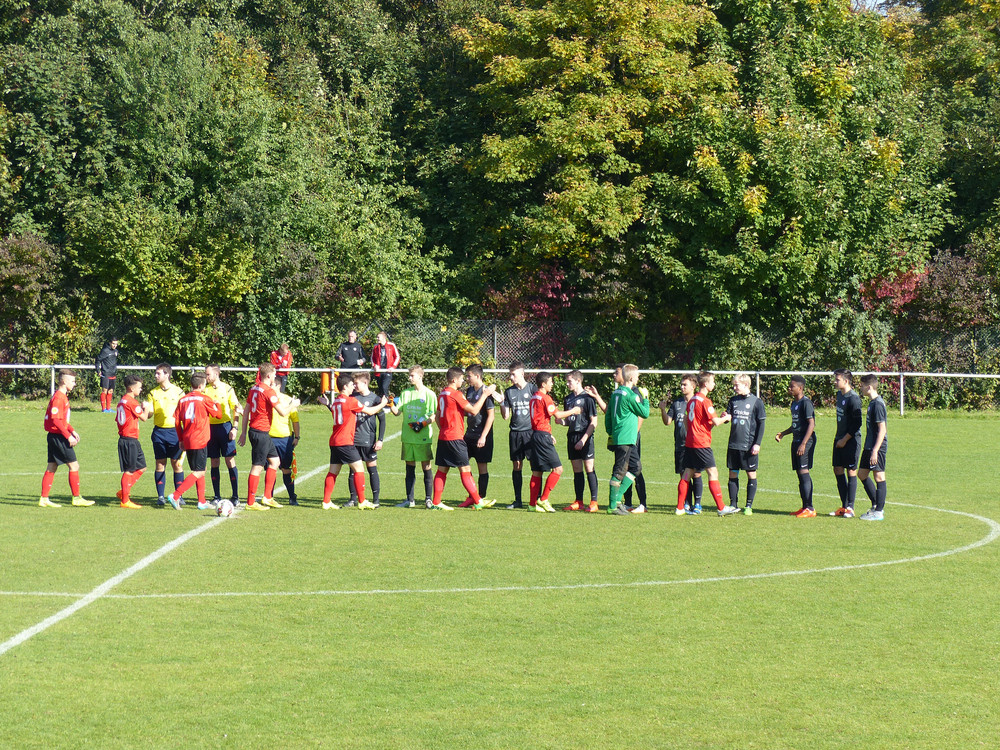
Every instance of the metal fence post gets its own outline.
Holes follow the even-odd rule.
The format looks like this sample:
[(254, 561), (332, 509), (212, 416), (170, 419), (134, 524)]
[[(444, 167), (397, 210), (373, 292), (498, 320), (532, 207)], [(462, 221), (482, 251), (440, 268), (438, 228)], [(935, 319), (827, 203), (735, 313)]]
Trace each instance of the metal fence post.
[(493, 361), (495, 366), (499, 365), (498, 364), (498, 339), (497, 324), (497, 320), (493, 320)]
[(904, 415), (905, 390), (905, 377), (903, 372), (899, 372), (899, 394), (900, 402), (899, 406), (900, 412), (900, 416)]
[(55, 388), (55, 367), (53, 364), (50, 368), (50, 398), (54, 396)]
[(755, 375), (756, 387), (756, 395), (759, 399), (760, 395), (760, 373), (758, 370)]

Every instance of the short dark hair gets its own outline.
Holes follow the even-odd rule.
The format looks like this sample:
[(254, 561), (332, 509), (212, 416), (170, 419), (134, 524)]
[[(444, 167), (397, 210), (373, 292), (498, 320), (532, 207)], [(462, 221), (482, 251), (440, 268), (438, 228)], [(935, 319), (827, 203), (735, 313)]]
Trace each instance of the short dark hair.
[(698, 373), (698, 383), (699, 387), (704, 387), (710, 380), (714, 378), (714, 373), (707, 371), (702, 371)]
[(172, 376), (172, 368), (170, 364), (163, 362), (156, 366), (154, 371), (164, 371), (168, 376), (168, 378)]
[(519, 360), (513, 360), (509, 366), (508, 371), (511, 372), (515, 370), (524, 370), (525, 366), (523, 362)]
[(694, 373), (689, 373), (681, 376), (681, 382), (688, 381), (692, 383), (693, 385), (698, 386), (698, 375)]
[(535, 382), (536, 386), (540, 388), (545, 382), (552, 380), (552, 374), (547, 371), (541, 371), (536, 374), (535, 378)]
[(801, 375), (795, 374), (791, 376), (790, 381), (792, 383), (796, 383), (800, 385), (804, 388), (805, 386), (805, 378)]
[(464, 376), (464, 371), (459, 367), (452, 366), (448, 369), (446, 375), (446, 381), (450, 383)]
[(565, 375), (566, 379), (572, 378), (578, 380), (582, 383), (584, 379), (584, 375), (579, 369), (575, 369)]
[(63, 378), (72, 376), (73, 377), (77, 376), (75, 370), (69, 369), (63, 369), (59, 371), (59, 382), (61, 383)]
[(481, 378), (484, 376), (484, 371), (482, 365), (475, 363), (468, 366), (465, 371), (466, 375), (474, 374)]
[(205, 385), (206, 381), (206, 377), (204, 373), (200, 372), (193, 372), (190, 376), (189, 381), (192, 388), (196, 390), (201, 387)]
[(352, 374), (352, 378), (355, 383), (362, 381), (368, 383), (371, 379), (371, 374), (367, 371), (357, 371)]
[(212, 369), (220, 372), (221, 374), (221, 366), (217, 363), (211, 363), (207, 365), (206, 365), (205, 369), (206, 371), (210, 369)]
[(342, 390), (345, 386), (354, 382), (353, 377), (351, 373), (341, 373), (337, 376), (336, 383), (338, 391)]
[(849, 384), (853, 386), (853, 375), (851, 371), (847, 369), (843, 368), (839, 368), (834, 371), (833, 376), (840, 376), (846, 379)]
[(137, 383), (142, 382), (142, 378), (137, 375), (127, 375), (124, 379), (123, 383), (125, 388), (128, 389)]
[(860, 378), (860, 385), (863, 387), (877, 387), (878, 379), (876, 375), (872, 374), (866, 374)]

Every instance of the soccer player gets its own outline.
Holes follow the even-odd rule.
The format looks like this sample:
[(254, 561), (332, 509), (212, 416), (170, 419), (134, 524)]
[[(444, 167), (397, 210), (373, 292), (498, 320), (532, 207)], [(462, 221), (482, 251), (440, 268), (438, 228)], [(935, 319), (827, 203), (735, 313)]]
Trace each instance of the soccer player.
[(100, 381), (100, 400), (102, 413), (110, 413), (116, 410), (113, 408), (114, 391), (116, 380), (118, 349), (119, 342), (117, 338), (111, 338), (102, 348), (95, 361), (95, 369)]
[[(485, 498), (488, 490), (489, 480), (489, 464), (492, 460), (493, 452), (493, 427), (495, 416), (495, 399), (491, 396), (486, 396), (487, 401), (482, 410), (476, 415), (468, 415), (464, 438), (470, 459), (476, 461), (478, 474), (477, 488), (481, 498)], [(484, 384), (484, 371), (480, 364), (473, 364), (466, 368), (465, 374), (469, 384), (465, 393), (466, 400), (473, 405), (483, 398)], [(458, 507), (468, 507), (474, 504), (474, 499), (470, 496)]]
[(727, 454), (727, 467), (729, 471), (728, 491), (731, 506), (738, 510), (739, 478), (739, 470), (746, 471), (747, 477), (746, 504), (744, 510), (744, 515), (752, 515), (752, 505), (757, 491), (757, 471), (759, 463), (759, 454), (764, 436), (766, 413), (763, 401), (755, 395), (750, 393), (751, 379), (748, 374), (737, 374), (733, 380), (734, 395), (729, 401), (726, 411), (731, 416), (731, 423)]
[(852, 390), (853, 376), (849, 370), (837, 369), (834, 373), (834, 383), (838, 393), (836, 400), (837, 428), (833, 452), (833, 467), (842, 506), (829, 514), (833, 516), (853, 518), (857, 484), (857, 475), (858, 463), (862, 445), (861, 440), (862, 413), (860, 396)]
[(685, 515), (684, 504), (687, 497), (689, 484), (695, 472), (699, 471), (706, 472), (709, 477), (709, 487), (720, 516), (726, 516), (737, 512), (735, 508), (724, 503), (714, 456), (711, 447), (711, 431), (714, 427), (729, 421), (729, 414), (716, 416), (714, 407), (707, 395), (715, 388), (715, 377), (713, 373), (702, 371), (698, 376), (699, 390), (687, 404), (687, 431), (685, 442), (684, 472), (678, 486), (677, 515)]
[(155, 367), (154, 378), (157, 384), (149, 395), (154, 424), (151, 436), (155, 459), (154, 478), (157, 495), (157, 504), (163, 507), (166, 503), (165, 494), (166, 466), (169, 459), (173, 470), (173, 482), (175, 490), (184, 482), (183, 463), (183, 449), (176, 433), (174, 416), (177, 405), (184, 394), (180, 387), (171, 382), (172, 368), (168, 363), (161, 363)]
[[(640, 417), (637, 423), (637, 430), (635, 443), (629, 453), (629, 461), (627, 472), (634, 477), (634, 481), (627, 484), (621, 499), (626, 509), (631, 512), (642, 513), (646, 512), (646, 501), (647, 497), (641, 463), (641, 427), (644, 419)], [(622, 386), (624, 382), (623, 372), (624, 364), (618, 364), (615, 369), (613, 379), (616, 387)], [(600, 397), (595, 388), (590, 388), (587, 392), (594, 397), (602, 412), (607, 413), (607, 405)], [(633, 483), (640, 503), (634, 510), (631, 503)], [(632, 392), (641, 396), (639, 388), (633, 387)], [(614, 450), (609, 443), (609, 450)]]
[(143, 387), (142, 379), (136, 375), (127, 375), (124, 380), (125, 393), (116, 408), (116, 424), (119, 432), (118, 449), (120, 468), (122, 472), (121, 488), (116, 494), (120, 501), (122, 508), (137, 509), (142, 507), (130, 500), (130, 491), (146, 469), (146, 463), (139, 439), (139, 422), (149, 419), (149, 412), (138, 400)]
[(371, 415), (380, 413), (388, 400), (382, 396), (374, 406), (364, 406), (352, 395), (355, 388), (355, 381), (350, 373), (341, 373), (337, 379), (338, 396), (331, 402), (322, 395), (317, 401), (330, 409), (333, 419), (333, 429), (330, 440), (330, 464), (324, 485), (323, 510), (340, 508), (331, 499), (337, 477), (343, 465), (348, 465), (353, 471), (353, 483), (359, 499), (358, 505), (359, 509), (372, 509), (376, 506), (365, 498), (365, 486), (364, 465), (355, 442), (355, 436), (358, 412)]
[(234, 423), (244, 412), (235, 391), (230, 385), (221, 380), (221, 367), (217, 364), (210, 364), (205, 368), (206, 382), (205, 394), (220, 407), (220, 415), (210, 417), (210, 437), (207, 452), (211, 465), (210, 472), (214, 495), (213, 503), (217, 506), (221, 501), (221, 488), (220, 463), (224, 458), (231, 485), (231, 501), (235, 506), (238, 502), (238, 471), (236, 461), (237, 450), (235, 441), (237, 433)]
[(76, 372), (66, 369), (59, 372), (59, 384), (48, 405), (44, 419), (44, 428), (47, 434), (48, 454), (47, 466), (43, 477), (39, 507), (61, 507), (48, 498), (58, 465), (67, 464), (73, 506), (93, 506), (94, 501), (84, 499), (80, 494), (79, 479), (79, 465), (74, 449), (80, 440), (80, 434), (70, 425), (71, 411), (67, 395), (75, 388)]
[[(877, 377), (871, 373), (861, 378), (861, 390), (869, 400), (866, 418), (866, 435), (859, 466), (858, 475), (872, 504), (872, 508), (860, 516), (860, 520), (877, 521), (884, 520), (884, 507), (886, 500), (887, 410), (883, 400), (877, 391)], [(870, 473), (874, 473), (874, 483), (870, 477)]]
[[(669, 403), (665, 400), (660, 400), (659, 407), (663, 423), (667, 426), (674, 425), (675, 461), (675, 472), (681, 477), (684, 472), (684, 459), (686, 431), (686, 412), (688, 403), (693, 397), (697, 387), (697, 375), (687, 374), (681, 378), (681, 396)], [(685, 501), (685, 512), (694, 515), (701, 513), (701, 501), (703, 489), (701, 472), (695, 472), (689, 485), (688, 496)]]
[[(638, 433), (640, 418), (644, 419), (649, 417), (648, 393), (645, 388), (640, 388), (638, 394), (632, 389), (637, 386), (639, 374), (638, 367), (633, 364), (626, 364), (621, 367), (621, 376), (622, 382), (612, 395), (605, 413), (605, 426), (608, 436), (608, 445), (614, 453), (614, 464), (610, 481), (608, 514), (628, 515), (629, 511), (619, 503), (625, 491), (631, 486), (635, 479), (635, 475), (630, 469), (630, 455), (635, 445)], [(637, 467), (641, 473), (641, 461)]]
[(813, 485), (810, 472), (813, 465), (813, 456), (816, 443), (815, 428), (815, 414), (813, 404), (805, 394), (805, 379), (800, 375), (793, 375), (790, 380), (788, 391), (792, 400), (790, 408), (792, 421), (789, 428), (777, 434), (775, 439), (778, 443), (785, 435), (792, 434), (791, 453), (792, 469), (797, 472), (802, 507), (791, 515), (802, 518), (817, 517), (813, 504)]
[[(380, 478), (377, 463), (378, 453), (382, 448), (385, 435), (386, 425), (384, 410), (380, 409), (377, 413), (373, 415), (362, 411), (357, 413), (354, 442), (363, 463), (367, 467), (372, 498), (371, 503), (376, 508), (380, 506)], [(384, 402), (383, 398), (370, 390), (370, 374), (366, 372), (355, 372), (352, 376), (355, 387), (354, 398), (364, 407), (371, 407)], [(354, 468), (350, 468), (349, 487), (351, 497), (347, 505), (351, 507), (357, 506), (359, 502), (353, 479)]]
[(352, 330), (348, 334), (348, 339), (338, 347), (337, 358), (340, 362), (343, 369), (357, 369), (363, 366), (365, 362), (364, 351), (360, 344), (357, 341), (357, 332)]
[[(251, 446), (251, 467), (248, 479), (248, 492), (247, 505), (248, 509), (262, 511), (281, 507), (273, 498), (273, 489), (280, 464), (280, 459), (269, 434), (273, 413), (277, 412), (281, 416), (288, 416), (290, 408), (283, 405), (274, 387), (276, 372), (274, 365), (267, 363), (260, 366), (258, 373), (259, 382), (250, 388), (241, 423), (241, 432), (238, 442), (239, 447), (244, 446), (249, 435)], [(264, 496), (260, 502), (256, 502), (256, 496), (262, 471), (265, 475)], [(298, 407), (298, 399), (293, 399), (290, 407)]]
[(292, 470), (294, 458), (294, 451), (300, 440), (300, 431), (297, 405), (293, 403), (292, 397), (285, 393), (279, 391), (278, 396), (280, 404), (288, 410), (287, 416), (283, 416), (279, 413), (272, 413), (272, 420), (269, 435), (277, 453), (283, 482), (289, 497), (288, 505), (297, 506), (298, 502)]
[(292, 366), (293, 356), (288, 343), (283, 342), (278, 349), (270, 353), (270, 363), (275, 367), (276, 373), (276, 382), (281, 392), (285, 392), (287, 388), (287, 381), (289, 373), (289, 368)]
[(380, 395), (387, 398), (390, 388), (392, 375), (400, 363), (400, 357), (398, 349), (395, 344), (389, 341), (386, 331), (379, 331), (377, 338), (378, 342), (373, 349), (371, 362), (376, 376)]
[(565, 376), (569, 391), (564, 400), (564, 410), (569, 411), (575, 408), (579, 408), (579, 413), (566, 417), (563, 423), (568, 427), (567, 436), (568, 455), (574, 472), (575, 501), (563, 509), (569, 511), (584, 509), (584, 492), (585, 486), (589, 487), (590, 502), (586, 512), (598, 512), (598, 479), (594, 469), (595, 453), (595, 443), (593, 436), (597, 426), (597, 407), (595, 398), (585, 391), (583, 385), (584, 375), (578, 370), (574, 370)]
[(192, 390), (180, 399), (174, 413), (175, 429), (179, 440), (187, 455), (190, 473), (181, 485), (166, 498), (170, 505), (176, 509), (180, 509), (179, 499), (193, 484), (196, 488), (199, 510), (205, 510), (213, 506), (206, 500), (204, 476), (207, 462), (207, 447), (210, 436), (209, 416), (219, 417), (221, 413), (219, 406), (205, 394), (206, 377), (204, 373), (192, 373), (189, 380)]
[(405, 390), (398, 398), (390, 403), (390, 409), (394, 416), (403, 415), (406, 425), (401, 432), (401, 457), (405, 464), (405, 477), (406, 499), (396, 507), (415, 508), (416, 463), (420, 463), (423, 471), (425, 494), (425, 507), (430, 508), (432, 504), (433, 488), (433, 474), (431, 468), (433, 457), (432, 444), (433, 426), (437, 408), (437, 401), (435, 393), (423, 384), (423, 368), (419, 364), (409, 368), (408, 377), (412, 387)]
[(466, 414), (474, 416), (480, 413), (489, 397), (497, 391), (495, 385), (485, 386), (482, 397), (476, 404), (470, 404), (460, 390), (464, 380), (464, 371), (459, 367), (450, 367), (446, 375), (447, 387), (439, 394), (437, 415), (439, 433), (436, 456), (437, 471), (435, 475), (432, 508), (443, 510), (454, 510), (441, 500), (448, 472), (451, 467), (459, 467), (462, 484), (474, 502), (471, 507), (477, 510), (487, 507), (491, 504), (480, 497), (476, 485), (472, 480), (469, 456), (464, 438), (464, 418)]
[(532, 438), (530, 414), (530, 400), (537, 389), (534, 383), (528, 383), (525, 378), (523, 362), (513, 361), (509, 369), (509, 379), (512, 385), (506, 389), (501, 404), (501, 416), (509, 421), (509, 454), (512, 465), (512, 481), (514, 493), (514, 501), (507, 509), (522, 509), (523, 463), (528, 454)]
[[(553, 417), (559, 420), (580, 415), (580, 406), (565, 410), (557, 410), (553, 401), (549, 395), (553, 385), (553, 376), (545, 371), (537, 373), (535, 381), (537, 390), (530, 400), (530, 414), (532, 429), (532, 442), (529, 455), (532, 472), (529, 487), (529, 508), (539, 512), (555, 512), (555, 508), (550, 504), (548, 498), (561, 477), (563, 469), (555, 447), (556, 441), (551, 431), (551, 421)], [(549, 475), (543, 486), (542, 478), (545, 471), (550, 471)]]

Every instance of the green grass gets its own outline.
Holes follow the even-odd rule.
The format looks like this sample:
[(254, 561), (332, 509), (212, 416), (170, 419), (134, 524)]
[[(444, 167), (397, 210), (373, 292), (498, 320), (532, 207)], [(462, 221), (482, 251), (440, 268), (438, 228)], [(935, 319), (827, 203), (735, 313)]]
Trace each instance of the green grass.
[[(643, 428), (644, 462), (653, 513), (642, 517), (490, 511), (443, 514), (385, 507), (375, 512), (320, 511), (323, 472), (299, 485), (304, 506), (254, 515), (244, 513), (200, 534), (71, 616), (0, 656), (0, 747), (623, 748), (995, 748), (998, 744), (1000, 633), (995, 582), (1000, 572), (1000, 542), (951, 556), (894, 565), (752, 579), (702, 580), (908, 559), (970, 544), (990, 533), (987, 525), (968, 516), (890, 505), (884, 523), (789, 517), (799, 501), (785, 443), (764, 445), (754, 517), (676, 517), (671, 432), (657, 421)], [(99, 502), (94, 508), (39, 509), (36, 504), (45, 457), (40, 405), (6, 404), (0, 407), (0, 436), (8, 454), (0, 467), (0, 592), (0, 607), (0, 643), (39, 622), (211, 516), (191, 508), (124, 511), (116, 507), (117, 463), (112, 415), (77, 409), (84, 495)], [(993, 466), (1000, 423), (998, 415), (890, 415), (889, 499), (1000, 519)], [(305, 411), (298, 460), (301, 474), (325, 464), (330, 423), (326, 411)], [(829, 456), (834, 417), (821, 413), (815, 477), (818, 510), (837, 506)], [(382, 454), (384, 505), (404, 496), (397, 439)], [(509, 466), (502, 423), (489, 494), (510, 502)], [(569, 467), (552, 500), (557, 506), (573, 500)], [(136, 489), (136, 500), (148, 506), (154, 497), (150, 470)], [(768, 435), (787, 427), (787, 409), (771, 408)], [(609, 454), (600, 447), (601, 502), (606, 502)], [(69, 495), (63, 468), (51, 493), (57, 501)], [(461, 501), (459, 478), (450, 476), (445, 498)], [(246, 451), (240, 455), (241, 488), (248, 468)]]

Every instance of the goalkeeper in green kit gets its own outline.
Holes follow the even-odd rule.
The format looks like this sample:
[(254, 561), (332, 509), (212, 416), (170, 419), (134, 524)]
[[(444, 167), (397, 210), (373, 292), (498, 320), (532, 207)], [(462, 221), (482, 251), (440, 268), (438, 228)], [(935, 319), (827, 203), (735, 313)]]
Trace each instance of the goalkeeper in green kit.
[[(640, 417), (644, 419), (650, 417), (648, 391), (644, 388), (639, 389), (640, 393), (636, 394), (632, 389), (638, 381), (639, 371), (635, 364), (626, 364), (622, 369), (623, 384), (618, 387), (611, 396), (605, 416), (605, 426), (608, 436), (608, 445), (614, 454), (614, 467), (611, 475), (608, 514), (629, 515), (628, 509), (618, 504), (623, 494), (633, 483), (635, 476), (628, 471), (630, 455), (636, 444)], [(641, 463), (637, 469), (641, 473)]]

